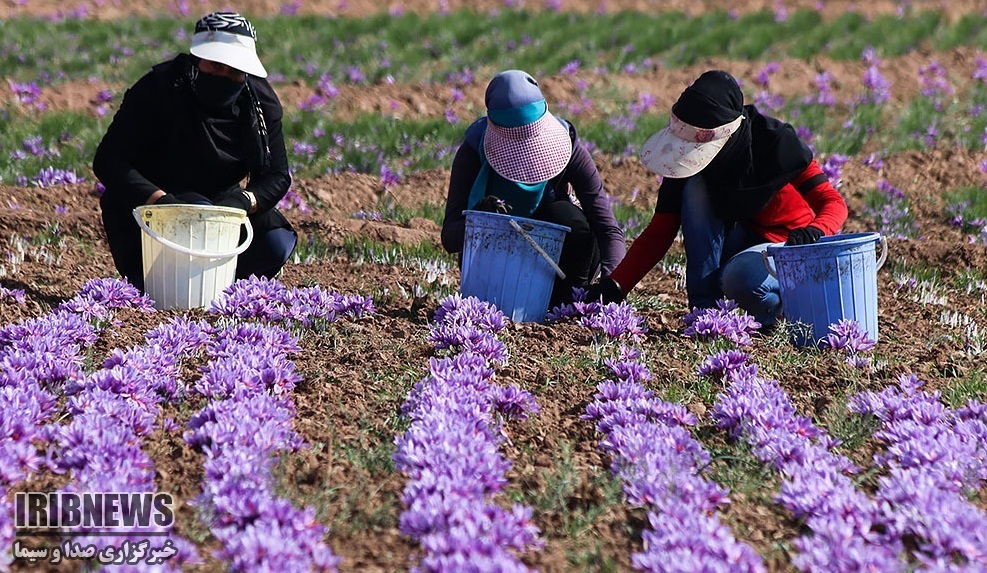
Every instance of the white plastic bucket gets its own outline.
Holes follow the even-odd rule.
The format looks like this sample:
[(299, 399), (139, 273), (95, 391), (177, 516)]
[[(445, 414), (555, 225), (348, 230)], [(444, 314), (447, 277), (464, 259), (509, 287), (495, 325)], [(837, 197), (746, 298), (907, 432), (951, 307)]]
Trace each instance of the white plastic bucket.
[[(205, 308), (234, 281), (238, 255), (248, 248), (253, 238), (253, 230), (244, 211), (229, 207), (194, 205), (150, 205), (134, 208), (133, 215), (142, 231), (142, 251), (146, 293), (153, 299), (157, 309), (178, 309)], [(241, 225), (246, 225), (246, 240), (238, 246)]]

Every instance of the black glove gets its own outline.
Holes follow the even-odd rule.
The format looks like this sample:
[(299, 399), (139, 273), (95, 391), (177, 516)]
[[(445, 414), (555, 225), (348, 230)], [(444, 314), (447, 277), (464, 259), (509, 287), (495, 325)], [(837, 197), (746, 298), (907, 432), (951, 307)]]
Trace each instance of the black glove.
[(187, 193), (173, 194), (167, 193), (159, 198), (155, 203), (156, 205), (177, 204), (188, 204), (211, 205), (213, 203), (208, 198), (200, 194), (192, 192)]
[(473, 210), (502, 214), (507, 214), (512, 211), (512, 207), (503, 200), (493, 195), (487, 195), (480, 200), (474, 207)]
[(250, 200), (245, 194), (242, 188), (238, 186), (234, 186), (216, 198), (213, 203), (218, 206), (223, 206), (241, 209), (248, 212), (250, 208)]
[(625, 296), (618, 283), (608, 276), (603, 276), (600, 281), (589, 286), (587, 290), (586, 302), (594, 302), (601, 301), (605, 304), (624, 301)]
[(212, 201), (207, 197), (198, 193), (192, 192), (188, 192), (174, 195), (180, 202), (185, 204), (208, 205), (213, 205)]
[(163, 205), (182, 204), (185, 202), (181, 201), (176, 195), (166, 193), (158, 198), (154, 203), (156, 205)]
[(790, 232), (785, 246), (803, 245), (816, 243), (824, 233), (818, 228), (811, 226), (805, 226), (807, 227), (798, 228), (791, 231)]

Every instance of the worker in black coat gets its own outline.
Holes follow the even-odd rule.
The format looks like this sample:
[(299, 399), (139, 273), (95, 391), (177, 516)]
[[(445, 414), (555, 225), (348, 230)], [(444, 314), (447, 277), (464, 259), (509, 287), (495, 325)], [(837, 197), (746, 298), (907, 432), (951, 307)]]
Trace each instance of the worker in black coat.
[(255, 51), (256, 31), (247, 19), (233, 12), (216, 12), (197, 21), (190, 51), (157, 65), (128, 90), (94, 157), (93, 171), (105, 187), (100, 203), (109, 246), (120, 274), (143, 291), (144, 278), (140, 231), (131, 211), (142, 205), (182, 204), (210, 204), (243, 209), (248, 214), (256, 236), (247, 250), (238, 256), (236, 277), (275, 276), (291, 255), (298, 236), (276, 206), (291, 184), (282, 126), (283, 108)]

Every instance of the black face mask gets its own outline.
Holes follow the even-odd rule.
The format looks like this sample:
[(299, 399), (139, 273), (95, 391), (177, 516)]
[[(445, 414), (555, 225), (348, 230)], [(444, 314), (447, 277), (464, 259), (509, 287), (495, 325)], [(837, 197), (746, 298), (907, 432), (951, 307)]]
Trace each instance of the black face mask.
[(197, 99), (204, 109), (211, 111), (231, 114), (235, 113), (235, 104), (245, 85), (245, 81), (234, 81), (222, 76), (214, 75), (199, 71), (194, 80), (193, 84)]

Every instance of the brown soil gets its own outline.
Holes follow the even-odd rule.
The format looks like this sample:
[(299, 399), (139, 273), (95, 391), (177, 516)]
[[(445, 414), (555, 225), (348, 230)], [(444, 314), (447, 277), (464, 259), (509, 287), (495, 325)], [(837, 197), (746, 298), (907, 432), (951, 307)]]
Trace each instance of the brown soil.
[[(287, 265), (280, 279), (289, 286), (317, 284), (331, 290), (374, 295), (380, 313), (355, 323), (344, 322), (301, 338), (302, 351), (293, 358), (304, 379), (295, 392), (296, 428), (313, 448), (284, 456), (277, 471), (287, 496), (317, 507), (319, 520), (333, 528), (326, 541), (343, 559), (341, 571), (403, 571), (415, 557), (417, 548), (396, 529), (404, 480), (388, 463), (394, 434), (402, 428), (396, 414), (410, 386), (423, 376), (432, 352), (425, 338), (435, 298), (406, 295), (423, 280), (419, 270), (351, 261), (341, 254), (324, 261)], [(865, 155), (853, 158), (844, 168), (843, 188), (852, 212), (845, 231), (871, 231), (874, 222), (862, 218), (864, 193), (882, 177), (906, 193), (921, 230), (921, 240), (889, 240), (889, 261), (879, 273), (880, 333), (875, 373), (850, 373), (835, 354), (793, 350), (774, 338), (759, 338), (751, 352), (758, 363), (778, 365), (769, 374), (779, 379), (803, 412), (822, 420), (831, 405), (852, 389), (885, 387), (899, 374), (913, 371), (935, 388), (945, 387), (984, 367), (983, 359), (965, 350), (960, 331), (939, 321), (942, 311), (964, 312), (987, 332), (984, 291), (949, 288), (943, 302), (927, 304), (892, 279), (902, 264), (938, 269), (944, 289), (960, 271), (987, 269), (987, 247), (971, 243), (945, 220), (943, 190), (985, 184), (979, 166), (987, 154), (949, 148), (907, 152), (888, 157), (880, 174), (863, 164)], [(513, 324), (503, 334), (513, 358), (496, 376), (499, 383), (518, 385), (534, 393), (543, 411), (529, 422), (509, 424), (505, 455), (514, 462), (506, 498), (532, 505), (546, 539), (546, 549), (524, 559), (542, 571), (629, 569), (631, 553), (640, 550), (644, 513), (613, 499), (606, 460), (597, 452), (595, 428), (578, 417), (592, 397), (599, 374), (594, 362), (597, 350), (588, 331), (571, 325), (550, 326)], [(98, 202), (89, 183), (43, 189), (0, 186), (0, 191), (17, 209), (0, 205), (0, 241), (39, 236), (55, 222), (66, 244), (56, 264), (30, 251), (22, 263), (0, 260), (0, 285), (26, 290), (26, 305), (0, 298), (2, 325), (39, 314), (75, 293), (90, 278), (116, 276), (100, 223)], [(304, 241), (314, 236), (337, 248), (348, 238), (363, 237), (390, 244), (439, 243), (439, 226), (423, 219), (406, 224), (354, 220), (354, 211), (377, 210), (386, 199), (406, 207), (443, 204), (449, 174), (446, 169), (410, 174), (385, 197), (379, 177), (349, 173), (296, 181), (295, 188), (312, 207), (312, 213), (286, 212)], [(656, 391), (688, 384), (705, 348), (681, 337), (686, 300), (673, 275), (655, 270), (639, 285), (633, 298), (651, 329), (644, 343)], [(771, 571), (790, 571), (788, 544), (800, 527), (770, 502), (771, 492), (737, 494), (722, 516), (737, 536), (764, 555)], [(390, 112), (393, 99), (401, 115), (440, 116), (449, 105), (448, 87), (425, 85), (344, 86), (330, 113)], [(158, 431), (149, 442), (160, 486), (187, 501), (197, 496), (203, 460), (173, 432)], [(585, 76), (592, 87), (615, 83), (628, 94), (652, 93), (663, 111), (700, 68), (723, 67), (751, 77), (761, 65), (713, 60), (691, 68), (652, 70), (638, 76)], [(772, 89), (788, 97), (805, 94), (818, 70), (831, 70), (838, 98), (849, 99), (858, 91), (862, 65), (819, 60), (808, 64), (783, 60)], [(644, 209), (653, 204), (658, 183), (636, 160), (600, 157), (598, 161), (609, 193)], [(963, 48), (942, 54), (914, 53), (884, 67), (899, 100), (913, 93), (917, 68), (934, 56), (956, 78), (970, 78), (975, 51)], [(157, 12), (162, 2), (67, 2), (37, 1), (3, 3), (0, 17), (68, 11), (85, 4), (91, 17), (110, 18)], [(145, 331), (173, 316), (129, 313), (89, 351), (97, 363), (111, 349), (141, 343)], [(121, 91), (125, 86), (100, 83), (74, 83), (46, 88), (45, 100), (53, 109), (90, 109), (99, 90)], [(711, 2), (608, 0), (607, 9), (699, 11), (728, 5), (743, 10), (776, 6), (774, 1)], [(299, 12), (353, 15), (388, 9), (398, 3), (305, 1)], [(871, 2), (826, 2), (826, 14), (855, 9), (869, 13), (893, 12), (899, 2), (879, 0)], [(206, 557), (215, 545), (188, 507), (179, 512), (181, 535), (204, 538), (199, 545)], [(552, 102), (573, 99), (576, 78), (554, 77), (543, 82)], [(918, 7), (942, 7), (953, 15), (983, 7), (979, 0), (911, 3)], [(709, 402), (692, 395), (688, 406), (706, 422), (711, 442), (724, 442), (708, 425)], [(276, 13), (282, 3), (257, 0), (237, 4), (248, 14)], [(306, 86), (282, 85), (278, 91), (289, 105), (296, 105), (311, 93)], [(475, 112), (483, 88), (467, 85), (460, 115)], [(183, 424), (198, 405), (168, 405), (166, 415)], [(407, 10), (436, 10), (439, 2), (415, 0), (399, 4)], [(596, 10), (598, 0), (564, 1), (566, 10)], [(44, 474), (28, 486), (50, 487), (56, 478)], [(504, 8), (501, 2), (469, 2), (480, 10)], [(872, 445), (851, 455), (858, 463), (868, 460)], [(207, 560), (200, 570), (220, 570), (215, 560)], [(205, 2), (192, 4), (196, 12), (214, 8)], [(0, 81), (0, 98), (10, 97), (6, 82)], [(784, 2), (785, 6), (815, 6), (810, 2)], [(450, 10), (465, 5), (461, 0), (449, 0)], [(69, 211), (56, 214), (55, 205), (69, 205)]]

